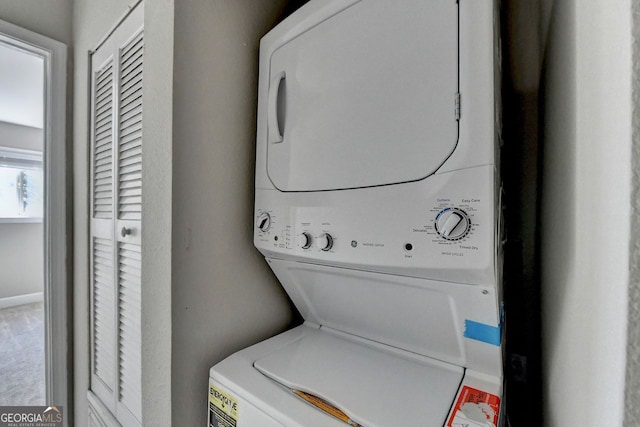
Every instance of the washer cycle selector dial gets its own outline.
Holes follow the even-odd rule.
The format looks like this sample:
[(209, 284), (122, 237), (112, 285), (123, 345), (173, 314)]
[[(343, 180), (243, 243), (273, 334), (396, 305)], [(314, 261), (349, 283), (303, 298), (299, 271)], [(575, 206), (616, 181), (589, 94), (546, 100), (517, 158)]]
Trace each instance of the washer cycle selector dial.
[(322, 250), (325, 251), (329, 251), (333, 246), (333, 237), (328, 233), (322, 233), (317, 239), (317, 247)]
[(303, 249), (307, 249), (311, 247), (313, 240), (311, 235), (307, 232), (304, 232), (299, 235), (298, 236), (298, 245)]
[(258, 216), (257, 225), (258, 229), (262, 232), (266, 232), (270, 229), (271, 223), (271, 218), (269, 214), (265, 212), (263, 212)]
[(436, 216), (435, 225), (437, 233), (442, 237), (448, 240), (457, 240), (461, 239), (467, 235), (471, 226), (471, 222), (469, 217), (466, 212), (458, 208), (447, 208), (443, 210)]

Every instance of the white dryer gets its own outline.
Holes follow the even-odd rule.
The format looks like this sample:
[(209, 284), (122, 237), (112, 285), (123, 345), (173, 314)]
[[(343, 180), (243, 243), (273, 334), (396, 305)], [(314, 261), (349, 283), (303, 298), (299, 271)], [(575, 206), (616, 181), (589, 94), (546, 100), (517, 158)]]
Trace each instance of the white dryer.
[(209, 425), (214, 427), (329, 426), (395, 427), (496, 426), (501, 423), (503, 380), (503, 319), (501, 282), (500, 193), (498, 159), (500, 120), (498, 11), (495, 0), (312, 0), (265, 36), (261, 42), (256, 160), (255, 243), (305, 320), (305, 324), (234, 354), (210, 369)]

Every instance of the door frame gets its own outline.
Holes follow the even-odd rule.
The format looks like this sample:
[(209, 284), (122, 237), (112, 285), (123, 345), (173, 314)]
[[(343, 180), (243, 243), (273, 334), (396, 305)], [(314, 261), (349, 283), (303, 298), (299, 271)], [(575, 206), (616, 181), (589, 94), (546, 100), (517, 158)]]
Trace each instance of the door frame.
[(71, 258), (69, 252), (70, 227), (71, 223), (67, 214), (71, 205), (71, 199), (67, 198), (66, 102), (67, 80), (67, 45), (4, 21), (0, 20), (0, 41), (10, 44), (43, 57), (45, 65), (44, 100), (44, 142), (43, 146), (45, 183), (44, 210), (44, 286), (46, 404), (63, 406), (66, 414), (63, 424), (68, 427), (73, 413), (71, 393), (73, 370), (71, 341), (72, 321), (71, 311), (72, 305), (69, 278)]

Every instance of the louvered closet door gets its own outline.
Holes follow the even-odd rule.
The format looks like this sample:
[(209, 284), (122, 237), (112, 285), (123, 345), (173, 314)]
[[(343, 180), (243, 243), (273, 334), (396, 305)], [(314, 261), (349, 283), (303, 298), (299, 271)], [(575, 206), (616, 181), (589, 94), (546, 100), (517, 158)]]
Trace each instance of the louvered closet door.
[(92, 179), (91, 198), (91, 236), (90, 243), (91, 265), (91, 323), (92, 329), (91, 344), (91, 389), (107, 406), (113, 407), (117, 382), (115, 367), (117, 357), (115, 345), (116, 339), (116, 294), (113, 229), (114, 225), (114, 139), (115, 77), (113, 56), (106, 52), (101, 52), (93, 56), (91, 142), (91, 175)]
[(142, 217), (142, 101), (144, 40), (142, 30), (143, 10), (140, 4), (92, 56), (91, 187), (91, 371), (91, 390), (123, 426), (140, 426), (141, 422), (141, 273), (142, 249), (141, 243)]
[(142, 102), (143, 66), (143, 35), (141, 31), (121, 47), (118, 54), (120, 59), (118, 122), (118, 139), (116, 156), (116, 207), (118, 302), (119, 311), (118, 316), (118, 418), (131, 415), (139, 421), (141, 416), (141, 255), (142, 171)]

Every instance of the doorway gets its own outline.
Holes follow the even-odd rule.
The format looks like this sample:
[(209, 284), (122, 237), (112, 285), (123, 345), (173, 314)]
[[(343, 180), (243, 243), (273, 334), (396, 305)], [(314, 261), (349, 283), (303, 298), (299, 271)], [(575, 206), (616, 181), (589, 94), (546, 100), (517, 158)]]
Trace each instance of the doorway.
[(0, 40), (0, 397), (0, 405), (45, 405), (44, 344), (44, 306), (43, 302), (44, 280), (43, 178), (44, 118), (44, 58), (39, 55)]
[[(22, 281), (22, 289), (12, 289), (13, 295), (3, 303), (12, 312), (0, 333), (16, 332), (9, 338), (15, 353), (11, 356), (0, 353), (0, 357), (13, 357), (11, 377), (14, 394), (11, 401), (0, 401), (0, 405), (54, 405), (68, 409), (72, 367), (69, 355), (70, 315), (68, 272), (70, 258), (68, 252), (69, 222), (67, 217), (66, 154), (66, 48), (64, 44), (0, 20), (0, 54), (15, 59), (13, 67), (22, 64), (19, 72), (5, 61), (0, 69), (0, 78), (12, 79), (6, 90), (7, 95), (0, 97), (0, 139), (0, 225), (30, 226), (40, 243), (25, 249), (20, 244), (29, 239), (24, 235), (18, 235), (6, 252), (14, 256), (14, 267), (18, 267), (12, 281)], [(0, 244), (10, 242), (6, 231), (0, 238)], [(24, 85), (16, 91), (20, 81)], [(36, 289), (39, 278), (41, 289)], [(18, 366), (25, 368), (18, 373)], [(33, 287), (27, 288), (28, 281)]]

